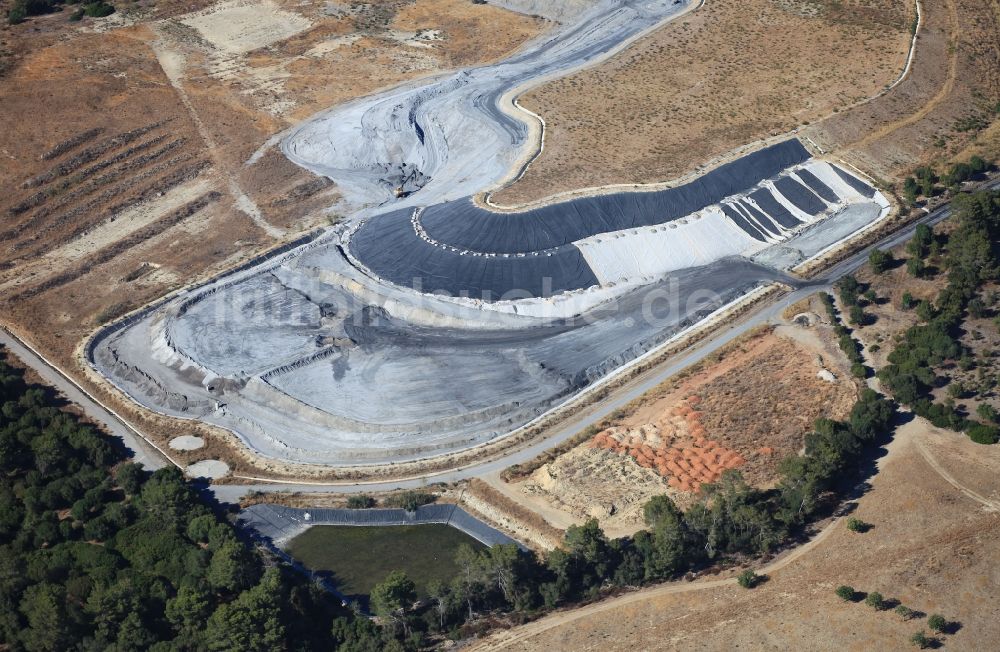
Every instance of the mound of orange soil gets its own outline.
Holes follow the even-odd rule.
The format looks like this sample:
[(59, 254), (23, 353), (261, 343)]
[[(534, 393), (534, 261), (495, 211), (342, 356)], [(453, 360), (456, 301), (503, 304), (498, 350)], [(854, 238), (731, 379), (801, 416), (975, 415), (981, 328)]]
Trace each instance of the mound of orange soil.
[(725, 470), (739, 468), (747, 461), (737, 452), (707, 438), (708, 434), (702, 422), (702, 413), (694, 408), (702, 401), (698, 395), (692, 395), (672, 408), (667, 415), (656, 424), (645, 424), (637, 428), (615, 426), (599, 433), (590, 441), (590, 446), (631, 456), (641, 467), (654, 470), (668, 481), (670, 486), (680, 491), (698, 492), (702, 484), (715, 482)]

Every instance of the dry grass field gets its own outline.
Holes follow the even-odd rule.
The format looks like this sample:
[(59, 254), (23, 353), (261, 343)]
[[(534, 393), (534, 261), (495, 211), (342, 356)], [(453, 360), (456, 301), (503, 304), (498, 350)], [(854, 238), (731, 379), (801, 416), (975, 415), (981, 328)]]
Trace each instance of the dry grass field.
[(677, 177), (735, 149), (813, 121), (876, 93), (897, 78), (905, 63), (914, 6), (906, 0), (833, 2), (822, 0), (709, 0), (703, 7), (641, 39), (601, 65), (538, 87), (522, 96), (522, 104), (546, 119), (546, 147), (521, 180), (492, 196), (494, 202), (514, 204), (540, 199), (553, 193), (608, 184), (661, 182)]
[[(980, 447), (961, 434), (938, 431), (919, 420), (902, 427), (879, 462), (880, 470), (857, 502), (853, 515), (872, 525), (867, 533), (850, 532), (841, 518), (827, 527), (810, 546), (791, 551), (764, 568), (770, 579), (753, 590), (740, 588), (729, 573), (651, 588), (576, 610), (557, 613), (530, 624), (499, 633), (472, 649), (481, 650), (790, 650), (913, 650), (908, 638), (921, 628), (929, 634), (926, 616), (938, 612), (957, 625), (940, 639), (945, 649), (977, 650), (1000, 638), (1000, 583), (997, 578), (1000, 548), (994, 544), (1000, 533), (1000, 505), (995, 479), (1000, 471), (1000, 449)], [(905, 620), (891, 610), (878, 611), (862, 602), (844, 602), (833, 593), (838, 585), (848, 585), (863, 593), (874, 591), (924, 614), (921, 619)]]
[(963, 157), (976, 153), (992, 158), (1000, 155), (1000, 138), (996, 121), (1000, 113), (1000, 5), (994, 0), (922, 0), (924, 16), (910, 75), (889, 93), (865, 105), (839, 114), (809, 127), (804, 132), (824, 149), (874, 174), (892, 178), (920, 163)]
[[(544, 22), (493, 7), (448, 0), (420, 0), (336, 5), (239, 0), (203, 6), (164, 4), (130, 7), (103, 22), (69, 23), (62, 13), (34, 18), (21, 25), (4, 27), (5, 68), (0, 76), (0, 119), (8, 126), (0, 140), (0, 185), (8, 190), (0, 198), (0, 278), (6, 319), (49, 353), (66, 363), (78, 343), (98, 325), (167, 291), (225, 268), (336, 217), (325, 210), (337, 200), (332, 185), (292, 165), (272, 147), (248, 165), (246, 160), (275, 133), (322, 108), (410, 78), (500, 57), (541, 31)], [(488, 47), (476, 46), (486, 25), (493, 26)]]

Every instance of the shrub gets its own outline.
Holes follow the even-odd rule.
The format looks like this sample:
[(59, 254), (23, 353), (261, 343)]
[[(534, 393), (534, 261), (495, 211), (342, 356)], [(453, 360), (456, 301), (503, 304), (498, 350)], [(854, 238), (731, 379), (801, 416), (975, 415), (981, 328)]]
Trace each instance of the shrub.
[(855, 599), (856, 593), (853, 587), (846, 585), (842, 585), (837, 588), (835, 592), (838, 597), (845, 601), (852, 601)]
[(976, 411), (978, 416), (987, 421), (996, 422), (998, 417), (997, 410), (991, 405), (984, 403), (977, 406)]
[(889, 252), (875, 248), (871, 251), (868, 258), (870, 267), (874, 273), (879, 274), (883, 273), (891, 266), (894, 261), (893, 255)]
[(847, 519), (847, 527), (850, 531), (858, 533), (863, 533), (869, 530), (871, 525), (855, 517), (852, 517)]
[(375, 500), (370, 496), (362, 494), (360, 495), (353, 495), (348, 498), (347, 505), (349, 509), (367, 509), (375, 506)]
[(861, 379), (865, 378), (867, 375), (867, 371), (864, 365), (856, 362), (851, 365), (851, 372), (854, 377)]
[(84, 5), (84, 12), (86, 16), (97, 18), (105, 17), (115, 12), (115, 7), (101, 0), (94, 2)]
[(877, 591), (873, 591), (866, 596), (865, 600), (865, 604), (877, 610), (883, 610), (885, 607), (885, 601), (883, 595)]
[(100, 311), (94, 319), (96, 324), (103, 324), (111, 321), (129, 312), (132, 308), (132, 304), (126, 300), (122, 302), (118, 302), (107, 307)]
[(996, 444), (1000, 438), (1000, 429), (991, 425), (978, 423), (974, 423), (966, 429), (966, 433), (973, 442), (986, 445)]
[(930, 629), (936, 632), (943, 632), (946, 628), (948, 623), (942, 615), (938, 614), (932, 614), (928, 619), (928, 625)]
[(901, 617), (904, 621), (913, 618), (914, 614), (913, 610), (901, 604), (895, 607), (894, 612)]
[(27, 11), (23, 4), (18, 3), (8, 11), (8, 20), (9, 24), (13, 25), (22, 23), (25, 19), (27, 15)]
[(414, 511), (420, 506), (434, 502), (437, 497), (433, 494), (416, 491), (406, 491), (389, 497), (385, 500), (385, 504), (390, 507), (401, 508), (407, 511)]
[(741, 587), (749, 589), (753, 588), (759, 584), (764, 578), (756, 573), (751, 569), (746, 569), (736, 578)]
[(931, 646), (931, 639), (927, 637), (924, 631), (920, 630), (912, 635), (910, 639), (911, 643), (920, 649), (925, 649)]

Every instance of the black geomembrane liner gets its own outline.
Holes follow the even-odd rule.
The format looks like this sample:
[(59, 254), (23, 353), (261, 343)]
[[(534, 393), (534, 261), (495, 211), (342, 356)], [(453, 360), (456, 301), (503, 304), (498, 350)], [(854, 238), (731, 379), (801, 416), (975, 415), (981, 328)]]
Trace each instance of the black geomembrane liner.
[(469, 199), (458, 200), (427, 208), (421, 216), (421, 223), (428, 236), (434, 240), (464, 250), (501, 253), (532, 252), (565, 245), (596, 234), (664, 223), (693, 213), (777, 175), (787, 168), (805, 161), (811, 156), (798, 140), (791, 139), (747, 155), (717, 168), (684, 185), (655, 192), (630, 192), (581, 198), (516, 213), (496, 213), (478, 207)]

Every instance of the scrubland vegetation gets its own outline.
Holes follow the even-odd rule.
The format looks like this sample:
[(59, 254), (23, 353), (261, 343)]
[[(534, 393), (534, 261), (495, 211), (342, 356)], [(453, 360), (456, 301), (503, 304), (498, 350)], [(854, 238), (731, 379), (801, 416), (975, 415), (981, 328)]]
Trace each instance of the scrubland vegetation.
[[(997, 244), (1000, 233), (1000, 191), (958, 195), (954, 200), (953, 229), (948, 233), (919, 228), (906, 248), (911, 256), (906, 267), (915, 277), (929, 274), (927, 260), (932, 257), (937, 273), (947, 274), (947, 284), (933, 301), (923, 300), (914, 304), (912, 297), (903, 296), (904, 307), (916, 310), (919, 322), (905, 331), (888, 357), (888, 364), (878, 371), (878, 377), (895, 398), (938, 426), (966, 432), (975, 441), (986, 444), (996, 443), (1000, 435), (996, 420), (995, 408), (985, 403), (977, 412), (982, 421), (976, 420), (956, 408), (955, 401), (969, 394), (989, 393), (995, 385), (996, 377), (989, 358), (978, 357), (961, 339), (965, 320), (992, 314), (995, 297), (984, 292), (985, 284), (997, 279), (1000, 272), (1000, 251)], [(955, 382), (955, 376), (978, 368), (981, 382), (974, 385)], [(948, 397), (942, 400), (934, 396), (934, 390), (947, 388)], [(922, 261), (918, 264), (909, 264), (914, 260)]]

